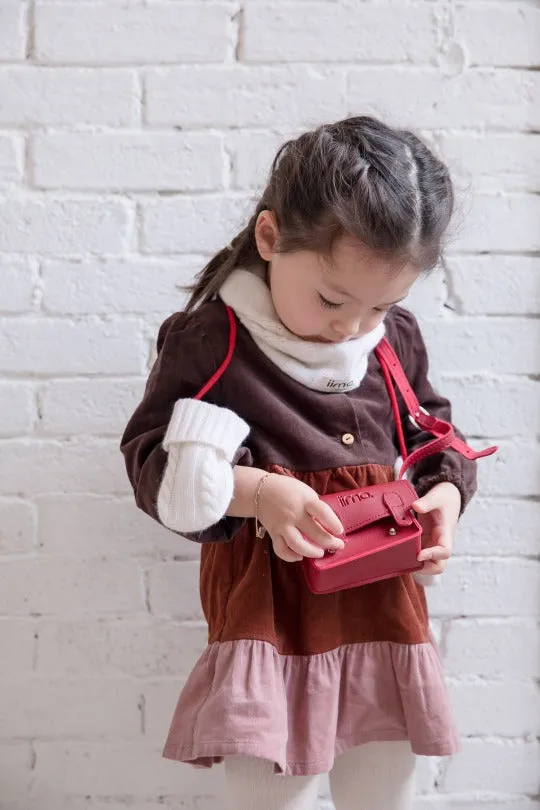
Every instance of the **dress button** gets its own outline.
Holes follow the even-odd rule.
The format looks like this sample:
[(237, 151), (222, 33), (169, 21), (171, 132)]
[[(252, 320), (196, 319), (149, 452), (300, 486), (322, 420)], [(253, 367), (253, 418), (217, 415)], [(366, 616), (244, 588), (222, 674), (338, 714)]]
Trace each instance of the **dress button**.
[(346, 445), (351, 445), (353, 444), (355, 440), (354, 436), (350, 433), (345, 433), (341, 438), (342, 443)]

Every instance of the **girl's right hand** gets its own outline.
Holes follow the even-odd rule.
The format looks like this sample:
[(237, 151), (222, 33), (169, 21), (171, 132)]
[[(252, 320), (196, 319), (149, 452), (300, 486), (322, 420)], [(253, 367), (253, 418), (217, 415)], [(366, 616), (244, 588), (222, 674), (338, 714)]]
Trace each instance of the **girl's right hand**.
[(319, 558), (323, 556), (325, 549), (337, 550), (344, 548), (344, 543), (337, 535), (343, 534), (343, 526), (331, 508), (321, 500), (312, 488), (292, 477), (276, 474), (269, 474), (262, 484), (259, 495), (258, 510), (258, 519), (270, 535), (276, 555), (285, 561), (292, 562), (300, 561), (304, 557)]

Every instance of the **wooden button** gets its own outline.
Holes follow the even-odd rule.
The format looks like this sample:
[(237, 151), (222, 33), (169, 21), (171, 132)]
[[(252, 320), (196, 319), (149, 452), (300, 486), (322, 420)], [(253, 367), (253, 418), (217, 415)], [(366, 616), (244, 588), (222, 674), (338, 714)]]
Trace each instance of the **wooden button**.
[(353, 444), (355, 440), (354, 436), (350, 433), (344, 433), (341, 439), (343, 444), (347, 445), (351, 445)]

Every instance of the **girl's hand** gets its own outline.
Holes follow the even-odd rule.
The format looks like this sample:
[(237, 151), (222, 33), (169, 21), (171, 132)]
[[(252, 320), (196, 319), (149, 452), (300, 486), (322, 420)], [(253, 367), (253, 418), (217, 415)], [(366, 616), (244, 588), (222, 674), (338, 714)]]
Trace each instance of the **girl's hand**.
[[(319, 558), (323, 556), (325, 549), (337, 550), (344, 547), (343, 541), (336, 536), (343, 534), (343, 526), (331, 508), (319, 498), (316, 492), (307, 485), (291, 477), (271, 473), (262, 484), (259, 497), (258, 519), (270, 535), (276, 555), (285, 561), (292, 562), (300, 561), (304, 557)], [(307, 541), (302, 534), (312, 541)]]
[(445, 569), (447, 561), (452, 552), (454, 536), (461, 508), (461, 495), (458, 489), (453, 483), (444, 482), (436, 485), (423, 496), (412, 504), (412, 508), (417, 512), (419, 521), (423, 530), (422, 542), (430, 547), (423, 548), (418, 557), (418, 561), (424, 561), (424, 567), (417, 573), (433, 575), (441, 574)]

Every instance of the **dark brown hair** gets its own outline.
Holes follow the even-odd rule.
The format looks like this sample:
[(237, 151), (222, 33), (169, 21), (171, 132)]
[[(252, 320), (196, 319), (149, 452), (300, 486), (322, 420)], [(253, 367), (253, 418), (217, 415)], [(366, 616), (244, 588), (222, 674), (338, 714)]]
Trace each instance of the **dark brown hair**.
[(261, 210), (274, 211), (279, 230), (278, 250), (283, 253), (301, 250), (329, 251), (336, 237), (348, 232), (366, 246), (387, 256), (414, 262), (422, 270), (432, 268), (439, 259), (443, 237), (451, 219), (454, 203), (453, 187), (447, 168), (413, 132), (393, 128), (371, 117), (353, 117), (331, 124), (322, 126), (282, 145), (272, 164), (267, 185), (246, 227), (232, 240), (231, 244), (217, 253), (199, 274), (186, 307), (187, 312), (212, 299), (233, 269), (252, 265), (261, 261), (255, 241), (255, 226)]

